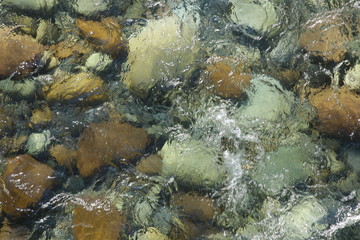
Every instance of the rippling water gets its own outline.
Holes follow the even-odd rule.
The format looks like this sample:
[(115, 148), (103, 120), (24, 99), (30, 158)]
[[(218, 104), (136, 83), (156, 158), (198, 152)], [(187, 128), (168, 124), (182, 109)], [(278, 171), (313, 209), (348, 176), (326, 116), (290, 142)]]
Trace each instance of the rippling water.
[(45, 0), (2, 0), (0, 4), (0, 85), (0, 124), (1, 218), (0, 239), (165, 239), (342, 239), (360, 239), (359, 223), (360, 125), (360, 2), (347, 0), (308, 0), (302, 1), (256, 0), (71, 0), (67, 1)]

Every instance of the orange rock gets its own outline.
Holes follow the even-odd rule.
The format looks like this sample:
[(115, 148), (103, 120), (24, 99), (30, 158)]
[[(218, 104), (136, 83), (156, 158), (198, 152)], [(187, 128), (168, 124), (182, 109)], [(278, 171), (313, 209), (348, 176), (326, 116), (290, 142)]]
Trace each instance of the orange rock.
[(72, 227), (73, 235), (75, 240), (115, 240), (119, 239), (124, 223), (124, 219), (117, 210), (108, 200), (100, 198), (98, 199), (88, 199), (84, 198), (86, 199), (82, 199), (82, 204), (77, 206), (74, 211), (73, 225)]
[(76, 20), (76, 25), (80, 30), (81, 36), (91, 43), (94, 48), (110, 55), (113, 57), (118, 57), (125, 47), (125, 43), (122, 38), (122, 34), (120, 25), (118, 23), (115, 18), (105, 18), (100, 21), (102, 22), (90, 21), (86, 21), (79, 19)]
[(347, 51), (346, 44), (353, 38), (352, 33), (351, 26), (346, 22), (341, 14), (335, 11), (331, 11), (316, 17), (308, 21), (304, 27), (304, 31), (300, 37), (300, 46), (309, 52), (311, 55), (321, 57), (325, 61), (330, 61), (339, 62), (343, 60), (344, 56)]
[(237, 98), (241, 97), (244, 92), (245, 88), (249, 86), (250, 84), (251, 75), (249, 74), (249, 70), (245, 67), (244, 63), (234, 59), (224, 58), (213, 58), (209, 60), (210, 65), (206, 66), (206, 72), (208, 76), (208, 80), (217, 95), (224, 98)]
[(329, 135), (333, 136), (352, 140), (356, 141), (360, 141), (360, 96), (349, 91), (343, 88), (338, 91), (334, 91), (328, 88), (316, 93), (309, 97), (311, 104), (315, 107), (318, 116), (318, 120), (317, 129), (322, 132)]
[(157, 175), (161, 173), (162, 165), (162, 159), (159, 155), (155, 154), (152, 154), (147, 157), (140, 160), (136, 167), (137, 170), (143, 173), (145, 173), (149, 175)]
[(49, 150), (52, 157), (54, 157), (59, 166), (65, 166), (70, 169), (72, 169), (71, 167), (74, 159), (75, 159), (76, 152), (74, 150), (70, 150), (63, 145), (55, 145)]
[(0, 29), (0, 78), (6, 78), (12, 75), (16, 78), (20, 78), (25, 77), (31, 75), (33, 71), (37, 68), (44, 51), (44, 47), (31, 37), (27, 35), (18, 35), (13, 33), (11, 28), (4, 27)]
[(61, 60), (69, 57), (74, 56), (77, 58), (81, 57), (82, 55), (89, 54), (94, 50), (86, 44), (82, 44), (78, 42), (64, 41), (62, 41), (55, 45), (53, 45), (49, 48), (54, 52), (55, 57)]
[(28, 155), (20, 155), (16, 157), (7, 159), (7, 165), (6, 170), (1, 178), (2, 186), (0, 189), (0, 201), (2, 204), (2, 211), (13, 217), (18, 217), (30, 211), (30, 208), (40, 200), (45, 190), (51, 187), (53, 183), (53, 178), (54, 170), (49, 166), (37, 161)]
[(126, 123), (121, 123), (104, 122), (91, 124), (84, 130), (80, 137), (78, 144), (77, 143), (78, 149), (76, 159), (78, 168), (82, 177), (87, 177), (95, 173), (101, 166), (111, 164), (112, 160), (120, 159), (130, 161), (134, 160), (142, 155), (142, 153), (147, 146), (149, 141), (147, 133), (144, 129), (138, 128)]

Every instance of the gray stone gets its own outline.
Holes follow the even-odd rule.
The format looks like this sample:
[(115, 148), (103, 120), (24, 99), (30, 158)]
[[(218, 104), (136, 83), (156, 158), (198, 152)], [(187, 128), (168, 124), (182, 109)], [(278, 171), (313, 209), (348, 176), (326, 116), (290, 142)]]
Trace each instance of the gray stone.
[(349, 69), (345, 76), (344, 82), (347, 87), (352, 90), (360, 91), (360, 64), (356, 64), (355, 66)]
[(51, 141), (50, 140), (51, 134), (49, 130), (45, 130), (41, 133), (32, 133), (29, 137), (27, 142), (27, 146), (28, 152), (30, 155), (37, 155), (45, 151), (46, 149), (49, 145)]
[(52, 9), (58, 2), (57, 0), (3, 0), (1, 3), (1, 4), (19, 9), (29, 11), (48, 11)]
[(97, 52), (92, 54), (91, 54), (86, 61), (85, 66), (87, 68), (91, 71), (95, 73), (97, 73), (101, 72), (105, 70), (110, 66), (112, 62), (112, 58), (109, 55)]
[(15, 81), (8, 79), (0, 81), (0, 90), (5, 93), (11, 95), (23, 98), (30, 98), (34, 96), (37, 88), (36, 83), (34, 80), (30, 79), (25, 79), (21, 81)]
[(76, 0), (78, 1), (74, 1), (72, 5), (73, 9), (78, 13), (88, 16), (96, 15), (96, 14), (100, 13), (109, 9), (110, 5), (110, 1), (108, 0)]

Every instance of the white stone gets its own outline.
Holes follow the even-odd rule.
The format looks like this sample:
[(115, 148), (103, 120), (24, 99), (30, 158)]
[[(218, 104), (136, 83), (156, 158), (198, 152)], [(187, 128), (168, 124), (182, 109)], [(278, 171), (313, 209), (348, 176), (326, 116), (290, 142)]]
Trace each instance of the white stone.
[(344, 82), (347, 87), (352, 90), (356, 90), (359, 91), (360, 89), (360, 64), (357, 64), (349, 70), (346, 74), (345, 77)]
[(128, 71), (123, 74), (123, 78), (126, 85), (135, 93), (140, 96), (146, 97), (149, 90), (153, 87), (162, 79), (169, 83), (176, 85), (188, 70), (189, 66), (194, 62), (196, 54), (198, 50), (197, 45), (198, 41), (196, 36), (197, 26), (191, 17), (180, 18), (174, 15), (157, 20), (150, 20), (144, 28), (137, 35), (133, 35), (129, 40), (129, 53), (127, 63)]
[(72, 6), (73, 6), (74, 10), (78, 13), (88, 16), (94, 15), (107, 10), (110, 6), (110, 4), (109, 0), (78, 0), (74, 2)]
[(85, 66), (87, 68), (91, 71), (97, 73), (101, 72), (105, 70), (110, 66), (112, 62), (112, 59), (109, 55), (98, 52), (91, 54), (86, 61)]
[(3, 0), (1, 3), (1, 4), (23, 10), (32, 11), (37, 11), (42, 10), (47, 11), (53, 8), (58, 2), (57, 0)]
[(181, 184), (194, 187), (198, 187), (211, 188), (222, 184), (226, 178), (224, 166), (219, 163), (217, 152), (208, 147), (202, 142), (195, 140), (186, 140), (182, 142), (172, 141), (165, 144), (160, 152), (163, 159), (162, 168), (162, 174), (166, 177), (170, 177), (174, 176), (177, 181)]
[(45, 151), (47, 147), (50, 143), (51, 142), (50, 139), (51, 134), (49, 130), (45, 130), (41, 133), (32, 133), (29, 137), (27, 142), (27, 146), (28, 152), (30, 155), (36, 155), (41, 153)]

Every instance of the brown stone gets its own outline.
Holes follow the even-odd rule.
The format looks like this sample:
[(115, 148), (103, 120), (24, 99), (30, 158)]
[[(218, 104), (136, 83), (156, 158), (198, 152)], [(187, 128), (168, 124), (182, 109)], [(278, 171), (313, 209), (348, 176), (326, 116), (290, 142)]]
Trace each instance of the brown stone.
[(30, 127), (33, 127), (37, 125), (44, 125), (50, 122), (51, 122), (52, 118), (53, 118), (53, 114), (51, 110), (48, 106), (46, 106), (41, 109), (37, 109), (32, 112), (32, 115), (30, 119)]
[(88, 199), (81, 199), (82, 204), (75, 207), (74, 212), (72, 231), (73, 231), (73, 236), (75, 240), (115, 240), (119, 239), (124, 223), (124, 219), (117, 210), (108, 200), (100, 198), (96, 199), (92, 198)]
[(115, 18), (102, 18), (101, 22), (91, 21), (87, 21), (80, 19), (76, 19), (76, 25), (79, 29), (82, 36), (97, 50), (101, 51), (110, 55), (113, 57), (118, 57), (125, 48), (125, 43), (122, 38), (121, 27)]
[(215, 93), (219, 96), (223, 98), (237, 98), (241, 97), (244, 92), (245, 88), (249, 86), (250, 84), (251, 75), (249, 74), (249, 70), (242, 62), (235, 59), (225, 58), (211, 58), (208, 62), (210, 63), (206, 68), (206, 73), (210, 87), (214, 89)]
[(21, 151), (24, 151), (25, 147), (28, 137), (25, 135), (21, 136), (15, 137), (8, 137), (6, 136), (0, 139), (0, 151), (5, 155), (7, 155), (17, 153)]
[(78, 149), (76, 158), (77, 160), (77, 166), (82, 177), (87, 177), (93, 174), (102, 166), (111, 164), (111, 161), (118, 159), (129, 161), (135, 160), (141, 156), (147, 146), (149, 141), (147, 133), (144, 129), (138, 128), (126, 123), (121, 123), (103, 122), (101, 123), (94, 123), (89, 125), (89, 127), (84, 130), (80, 137), (78, 144), (77, 143)]
[(50, 50), (54, 52), (55, 57), (61, 60), (73, 56), (76, 58), (78, 58), (84, 55), (89, 54), (94, 50), (86, 44), (77, 42), (66, 41), (62, 41), (57, 44), (50, 47)]
[(343, 88), (337, 91), (328, 88), (321, 91), (319, 91), (309, 97), (310, 102), (315, 108), (317, 112), (317, 124), (316, 126), (319, 131), (332, 136), (348, 139), (356, 141), (360, 141), (360, 96), (349, 91)]
[(159, 155), (155, 154), (152, 154), (147, 157), (140, 160), (136, 167), (137, 170), (143, 173), (150, 175), (157, 175), (161, 173), (162, 165), (162, 159)]
[(0, 78), (6, 78), (12, 75), (17, 79), (31, 75), (36, 68), (37, 68), (44, 51), (44, 47), (38, 43), (31, 37), (27, 35), (18, 35), (13, 33), (11, 28), (7, 27), (0, 28)]
[(65, 166), (69, 169), (72, 169), (73, 162), (75, 158), (76, 154), (75, 150), (72, 150), (67, 148), (63, 145), (55, 145), (49, 150), (52, 157), (54, 157), (59, 166)]
[(325, 61), (331, 61), (338, 62), (342, 61), (347, 50), (346, 46), (349, 41), (353, 38), (350, 24), (346, 22), (341, 14), (335, 11), (330, 11), (332, 12), (322, 13), (314, 18), (309, 20), (304, 27), (303, 32), (300, 37), (300, 46), (309, 52), (311, 55), (321, 57)]
[(53, 178), (54, 170), (49, 166), (37, 161), (28, 155), (20, 155), (16, 157), (7, 159), (7, 166), (5, 172), (1, 178), (0, 201), (2, 204), (2, 210), (8, 215), (15, 217), (19, 217), (29, 212), (31, 207), (40, 200), (45, 190), (50, 188), (53, 183)]
[(180, 208), (183, 213), (193, 221), (211, 221), (213, 218), (215, 214), (215, 207), (212, 199), (209, 198), (204, 196), (200, 196), (199, 194), (195, 193), (178, 193), (180, 194), (176, 194), (173, 196), (174, 202), (174, 204)]
[(63, 79), (58, 79), (55, 83), (49, 86), (44, 86), (43, 91), (46, 100), (50, 103), (59, 102), (70, 102), (72, 101), (84, 103), (96, 103), (105, 101), (108, 99), (107, 90), (106, 86), (101, 78), (91, 73), (82, 72)]

